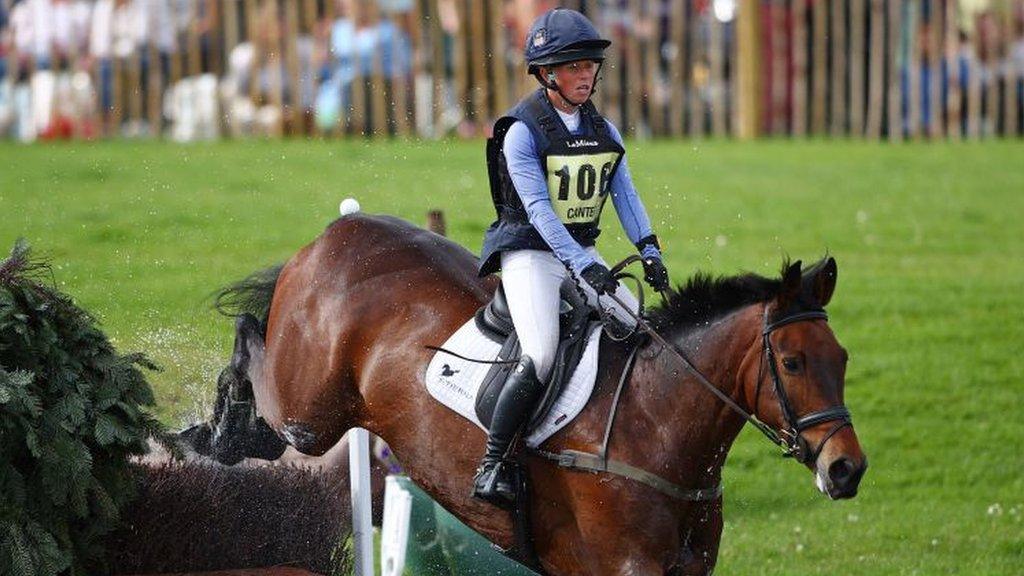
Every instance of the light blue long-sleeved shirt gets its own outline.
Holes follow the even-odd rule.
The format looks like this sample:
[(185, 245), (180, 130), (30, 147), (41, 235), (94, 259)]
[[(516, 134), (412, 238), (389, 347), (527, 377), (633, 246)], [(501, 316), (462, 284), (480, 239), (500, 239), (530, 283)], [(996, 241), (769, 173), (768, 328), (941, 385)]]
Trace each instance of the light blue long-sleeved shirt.
[[(542, 168), (534, 140), (527, 126), (522, 122), (516, 122), (509, 129), (504, 139), (503, 148), (509, 174), (526, 211), (530, 222), (552, 250), (556, 257), (577, 274), (596, 261), (572, 237), (552, 208), (545, 173)], [(653, 233), (648, 216), (637, 194), (624, 155), (610, 185), (610, 195), (620, 222), (631, 242), (635, 243)], [(646, 244), (641, 254), (644, 258), (661, 257), (658, 248)], [(606, 121), (610, 134), (615, 141), (623, 145), (622, 136), (611, 122)], [(576, 130), (569, 131), (574, 135), (579, 135), (583, 128), (578, 126)]]

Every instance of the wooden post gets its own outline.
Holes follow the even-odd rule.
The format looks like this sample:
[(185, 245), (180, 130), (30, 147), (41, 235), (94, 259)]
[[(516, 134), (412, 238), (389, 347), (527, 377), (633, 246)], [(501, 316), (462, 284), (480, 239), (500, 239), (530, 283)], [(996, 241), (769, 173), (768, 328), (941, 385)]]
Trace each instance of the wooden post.
[(816, 135), (822, 135), (826, 133), (828, 74), (828, 45), (827, 40), (828, 18), (828, 9), (827, 0), (811, 0), (813, 12), (813, 47), (812, 51), (813, 61), (813, 78), (811, 104), (811, 132)]
[(806, 24), (807, 12), (807, 0), (793, 0), (790, 8), (793, 28), (793, 67), (792, 134), (796, 137), (804, 137), (807, 132), (807, 101), (808, 77), (807, 28)]
[(175, 85), (182, 77), (182, 59), (187, 49), (180, 30), (175, 25), (173, 33), (174, 39), (174, 48), (173, 52), (170, 56), (168, 85)]
[(729, 117), (729, 132), (732, 137), (739, 138), (741, 129), (740, 114), (741, 102), (744, 97), (740, 89), (740, 69), (739, 65), (741, 50), (739, 39), (739, 20), (735, 18), (738, 11), (738, 6), (732, 24), (731, 42), (728, 43), (729, 72), (730, 94), (729, 103), (731, 110)]
[(849, 104), (850, 124), (849, 133), (853, 136), (859, 138), (863, 136), (865, 128), (864, 121), (865, 116), (864, 105), (865, 84), (864, 79), (865, 49), (865, 37), (866, 33), (865, 18), (865, 0), (850, 0), (850, 89)]
[(939, 110), (941, 105), (940, 79), (940, 69), (941, 65), (940, 50), (941, 23), (938, 0), (932, 0), (929, 16), (927, 44), (928, 42), (928, 55), (929, 81), (927, 89), (929, 94), (928, 121), (928, 136), (932, 139), (939, 139), (942, 135)]
[(889, 67), (888, 90), (888, 116), (887, 120), (889, 140), (895, 142), (902, 141), (903, 134), (902, 92), (900, 66), (909, 66), (907, 59), (901, 56), (903, 48), (902, 41), (902, 33), (904, 0), (887, 0), (888, 8), (888, 61)]
[(660, 19), (659, 9), (653, 0), (646, 0), (645, 5), (645, 19), (649, 27), (649, 33), (646, 38), (644, 56), (644, 76), (646, 80), (646, 99), (648, 114), (648, 121), (652, 134), (661, 135), (666, 134), (665, 123), (665, 109), (661, 100), (661, 87), (663, 82), (660, 63), (661, 59), (661, 36), (659, 23)]
[(148, 94), (147, 103), (148, 119), (150, 126), (150, 134), (155, 137), (162, 137), (162, 92), (164, 88), (161, 60), (151, 31), (148, 42), (145, 48), (148, 53), (149, 66), (147, 82), (147, 90)]
[[(326, 132), (331, 136), (335, 138), (339, 138), (347, 134), (347, 130), (350, 128), (352, 101), (349, 99), (346, 107), (341, 108), (337, 119), (332, 127)], [(330, 36), (335, 22), (339, 17), (336, 0), (324, 0), (324, 18), (326, 19), (328, 27), (328, 58), (331, 58), (332, 52)], [(352, 85), (350, 84), (346, 98), (351, 94)], [(351, 14), (346, 15), (351, 18)]]
[(921, 135), (922, 107), (922, 96), (924, 91), (921, 85), (922, 71), (924, 61), (922, 49), (927, 36), (922, 36), (923, 15), (920, 9), (922, 0), (907, 0), (907, 26), (909, 35), (908, 42), (908, 60), (907, 64), (908, 74), (908, 136), (916, 141)]
[(625, 64), (624, 49), (623, 44), (616, 38), (611, 47), (606, 53), (607, 57), (602, 69), (604, 92), (602, 112), (616, 124), (621, 132), (625, 133), (627, 128), (624, 117), (624, 96), (622, 88), (622, 68)]
[(869, 139), (877, 141), (880, 137), (884, 105), (885, 25), (885, 0), (871, 0), (870, 7), (871, 11), (870, 24), (871, 35), (870, 40), (869, 101), (867, 113), (867, 123), (866, 132)]
[(208, 40), (208, 61), (209, 69), (206, 71), (212, 73), (218, 78), (223, 77), (226, 68), (225, 63), (226, 59), (223, 44), (223, 39), (220, 33), (222, 28), (221, 3), (217, 0), (207, 0), (206, 6), (207, 10), (206, 18), (208, 22), (206, 33)]
[[(517, 48), (516, 53), (518, 64), (513, 77), (516, 81), (515, 90), (517, 100), (522, 96), (533, 90), (538, 86), (534, 78), (526, 73), (527, 69), (526, 63), (521, 60), (524, 45), (518, 43), (524, 41), (523, 37), (513, 39)], [(527, 25), (539, 14), (537, 8), (531, 4), (521, 2), (515, 3), (517, 8), (517, 16), (521, 21)], [(624, 130), (621, 122), (617, 122), (617, 117), (612, 114), (611, 118)], [(616, 47), (613, 43), (613, 52), (608, 56), (613, 57)], [(602, 113), (606, 113), (606, 107), (601, 107)], [(611, 68), (606, 72), (611, 73)], [(621, 50), (621, 46), (616, 49)], [(607, 67), (608, 60), (605, 61)]]
[(442, 236), (446, 236), (446, 226), (445, 217), (443, 211), (438, 209), (432, 209), (427, 214), (427, 229)]
[(281, 13), (278, 0), (264, 0), (263, 9), (269, 12), (270, 16), (264, 24), (268, 27), (267, 33), (272, 43), (267, 48), (267, 66), (269, 70), (268, 79), (270, 104), (278, 113), (274, 124), (271, 128), (271, 136), (279, 137), (284, 134), (285, 111), (284, 106), (284, 64), (282, 54), (283, 35), (281, 33), (279, 17)]
[(249, 75), (249, 96), (252, 104), (256, 110), (262, 105), (259, 82), (259, 76), (262, 63), (262, 57), (260, 53), (260, 45), (257, 41), (256, 34), (257, 13), (258, 9), (256, 0), (244, 0), (245, 4), (246, 30), (246, 39), (252, 46), (252, 52), (253, 56), (250, 62)]
[(285, 11), (284, 16), (286, 33), (282, 41), (282, 45), (285, 49), (285, 59), (289, 88), (288, 117), (291, 135), (306, 135), (306, 111), (302, 101), (302, 86), (300, 76), (300, 67), (298, 55), (299, 15), (299, 6), (297, 0), (285, 0)]
[(466, 17), (470, 24), (469, 30), (471, 74), (473, 120), (479, 129), (488, 124), (494, 113), (488, 106), (490, 99), (490, 83), (487, 78), (486, 38), (487, 24), (485, 10), (485, 3), (479, 0), (475, 0), (468, 3)]
[(691, 37), (692, 41), (690, 46), (691, 68), (689, 75), (691, 86), (689, 96), (688, 132), (691, 138), (698, 139), (704, 135), (705, 127), (704, 105), (702, 95), (707, 86), (706, 46), (700, 42), (701, 20), (706, 17), (694, 12), (689, 20)]
[[(315, 118), (315, 101), (320, 88), (319, 81), (318, 63), (316, 59), (317, 50), (315, 46), (312, 58), (313, 65), (309, 72), (310, 76), (308, 80), (314, 104), (310, 112), (312, 119), (310, 126), (309, 135), (314, 135), (321, 138), (324, 134)], [(317, 4), (316, 0), (303, 0), (302, 13), (303, 27), (317, 43), (317, 37), (319, 24)], [(330, 23), (328, 23), (325, 51), (325, 55), (329, 60), (330, 50)], [(334, 0), (326, 0), (330, 2)]]
[(111, 55), (111, 108), (108, 112), (107, 121), (106, 132), (108, 136), (120, 136), (121, 125), (124, 117), (125, 98), (123, 89), (124, 85), (124, 79), (123, 79), (125, 68), (124, 59), (118, 56), (112, 50)]
[[(1018, 81), (1024, 70), (1018, 70), (1015, 64), (1011, 59), (1006, 67), (1003, 90), (1003, 114), (1004, 136), (1016, 136), (1020, 135), (1019, 126), (1018, 107), (1019, 103), (1018, 90)], [(1024, 11), (1020, 1), (1009, 2), (1008, 10), (1006, 10), (1005, 31), (1003, 35), (1003, 48), (1001, 52), (1007, 59), (1018, 36), (1022, 31), (1017, 29), (1015, 11)], [(998, 88), (996, 82), (991, 82), (989, 92), (994, 94)], [(993, 118), (996, 106), (992, 104)], [(995, 102), (994, 97), (990, 101)]]
[[(972, 56), (967, 62), (967, 137), (972, 140), (976, 140), (980, 137), (981, 125), (981, 82), (980, 73), (982, 69), (980, 57), (980, 50), (988, 48), (981, 45), (978, 28), (976, 26), (974, 32), (968, 40), (973, 45)], [(991, 64), (988, 53), (986, 55), (986, 65)], [(988, 126), (986, 126), (986, 133), (989, 133)], [(988, 117), (993, 118), (991, 112)]]
[(738, 56), (738, 80), (737, 85), (739, 93), (738, 120), (738, 134), (741, 139), (753, 139), (759, 135), (761, 114), (760, 107), (761, 84), (760, 79), (760, 31), (759, 4), (758, 0), (740, 0), (737, 24)]
[(421, 9), (421, 2), (414, 2), (405, 15), (406, 25), (406, 31), (409, 35), (410, 51), (410, 67), (403, 80), (405, 85), (402, 96), (403, 102), (400, 106), (404, 117), (399, 126), (399, 132), (403, 135), (418, 135), (417, 128), (419, 124), (417, 113), (417, 103), (419, 99), (417, 95), (417, 81), (423, 74), (423, 61), (424, 57)]
[[(975, 115), (974, 109), (978, 108), (977, 115), (980, 135), (990, 136), (996, 133), (999, 116), (999, 84), (995, 74), (989, 74), (987, 80), (988, 88), (985, 92), (985, 117), (981, 119), (981, 75), (978, 71), (981, 66), (981, 60), (977, 57), (979, 51), (982, 47), (981, 40), (976, 30), (974, 40), (976, 58), (972, 62), (971, 82), (967, 89), (971, 91), (970, 114)], [(991, 71), (998, 70), (998, 61), (995, 55), (999, 53), (999, 47), (994, 34), (988, 34), (985, 38), (984, 48), (985, 52), (984, 69)], [(1008, 60), (1007, 67), (1008, 74), (1013, 65)], [(1010, 31), (1006, 29), (1001, 36), (1006, 38)], [(973, 104), (977, 100), (977, 105)]]
[(831, 0), (831, 7), (832, 82), (831, 103), (831, 113), (830, 132), (833, 137), (838, 137), (844, 135), (846, 131), (847, 62), (846, 54), (845, 8), (846, 0)]
[(724, 81), (724, 53), (722, 24), (713, 13), (709, 15), (710, 20), (709, 49), (710, 81), (710, 97), (712, 133), (717, 139), (726, 135), (726, 93)]
[(961, 94), (959, 56), (959, 32), (957, 22), (957, 0), (945, 0), (945, 55), (947, 76), (946, 123), (947, 137), (953, 140), (961, 140)]
[(683, 135), (685, 118), (684, 105), (684, 96), (689, 86), (685, 76), (686, 44), (686, 9), (685, 0), (672, 0), (668, 17), (672, 43), (674, 49), (670, 63), (670, 80), (669, 125), (670, 133), (674, 138)]
[[(402, 49), (401, 36), (403, 31), (408, 33), (407, 26), (410, 14), (402, 14), (390, 13), (386, 15), (394, 22), (397, 30), (392, 39), (391, 51), (392, 55), (392, 69), (389, 74), (390, 94), (389, 102), (394, 130), (396, 135), (403, 137), (409, 136), (411, 116), (409, 105), (409, 82), (411, 67), (407, 71), (399, 68), (399, 55)], [(414, 46), (411, 34), (410, 35), (409, 58), (415, 62)], [(397, 20), (400, 16), (404, 19), (400, 22)]]
[(143, 117), (143, 107), (141, 87), (141, 52), (147, 48), (143, 45), (135, 45), (128, 59), (128, 116), (129, 122), (137, 124)]
[[(223, 35), (225, 44), (224, 49), (225, 56), (224, 60), (227, 61), (231, 51), (239, 44), (239, 27), (238, 16), (239, 0), (225, 0), (224, 11), (224, 16), (222, 20), (224, 27), (224, 31)], [(225, 70), (228, 66), (224, 66)]]
[(620, 127), (634, 137), (641, 135), (644, 124), (641, 114), (644, 85), (641, 72), (641, 60), (640, 47), (637, 36), (641, 16), (639, 10), (639, 1), (634, 1), (629, 3), (630, 20), (634, 29), (628, 31), (625, 39), (624, 46), (626, 53), (626, 69), (627, 85), (623, 95), (625, 99), (625, 117), (626, 126)]
[(768, 111), (770, 132), (774, 135), (785, 135), (788, 128), (787, 113), (787, 98), (788, 52), (787, 48), (788, 36), (786, 29), (786, 15), (785, 2), (772, 2), (769, 6), (770, 21), (769, 21), (772, 50), (771, 73), (769, 80), (770, 107)]
[(200, 34), (198, 29), (199, 25), (199, 11), (198, 0), (190, 0), (189, 8), (192, 18), (188, 28), (188, 75), (194, 77), (199, 75), (202, 71)]
[(489, 0), (488, 6), (490, 10), (490, 67), (493, 75), (495, 115), (504, 113), (510, 106), (508, 62), (506, 56), (509, 45), (503, 21), (503, 0)]
[(433, 137), (438, 138), (443, 136), (443, 115), (446, 104), (445, 99), (447, 72), (445, 62), (444, 37), (439, 10), (439, 0), (431, 0), (428, 4), (430, 11), (429, 15), (430, 25), (432, 55), (431, 62), (431, 71), (433, 83), (432, 109), (433, 115), (432, 123), (433, 127)]
[[(372, 126), (371, 136), (375, 138), (385, 138), (389, 136), (389, 130), (387, 122), (387, 107), (386, 89), (384, 80), (386, 75), (383, 69), (382, 50), (377, 45), (372, 59), (371, 76), (369, 85), (371, 105), (370, 115)], [(363, 5), (363, 10), (367, 11), (368, 18), (367, 23), (377, 27), (381, 18), (377, 2), (368, 2)]]
[[(354, 76), (350, 85), (349, 107), (346, 116), (346, 134), (351, 135), (368, 136), (368, 126), (369, 118), (367, 112), (366, 84), (369, 78), (364, 73), (362, 59), (357, 50), (354, 54)], [(349, 16), (353, 23), (357, 34), (359, 29), (365, 25), (364, 0), (354, 0), (351, 4), (352, 12)]]
[(454, 55), (453, 62), (455, 77), (455, 100), (464, 120), (469, 118), (469, 75), (466, 54), (466, 40), (469, 30), (467, 3), (475, 0), (456, 0), (454, 3), (456, 7), (458, 23), (458, 31), (453, 38), (453, 51)]

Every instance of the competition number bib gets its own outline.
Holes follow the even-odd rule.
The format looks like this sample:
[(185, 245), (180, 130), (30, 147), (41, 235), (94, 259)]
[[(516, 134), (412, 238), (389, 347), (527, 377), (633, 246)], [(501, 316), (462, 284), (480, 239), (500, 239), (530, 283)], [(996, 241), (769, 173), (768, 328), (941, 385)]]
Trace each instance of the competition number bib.
[(603, 204), (610, 189), (610, 175), (620, 155), (615, 151), (602, 153), (565, 156), (547, 156), (548, 191), (554, 211), (563, 223), (572, 224), (596, 222), (599, 218)]

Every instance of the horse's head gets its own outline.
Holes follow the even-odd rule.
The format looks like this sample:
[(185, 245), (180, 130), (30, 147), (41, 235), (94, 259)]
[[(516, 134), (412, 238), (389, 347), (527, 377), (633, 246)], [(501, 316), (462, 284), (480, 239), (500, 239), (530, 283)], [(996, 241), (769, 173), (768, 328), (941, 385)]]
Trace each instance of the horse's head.
[(785, 267), (780, 292), (765, 308), (761, 356), (756, 378), (749, 384), (754, 391), (754, 411), (761, 420), (777, 431), (794, 456), (815, 473), (817, 487), (832, 499), (850, 498), (856, 495), (859, 483), (867, 467), (867, 459), (861, 448), (844, 403), (845, 370), (848, 356), (827, 323), (824, 309), (832, 297), (837, 279), (837, 267), (834, 258), (827, 258), (803, 273), (799, 261)]

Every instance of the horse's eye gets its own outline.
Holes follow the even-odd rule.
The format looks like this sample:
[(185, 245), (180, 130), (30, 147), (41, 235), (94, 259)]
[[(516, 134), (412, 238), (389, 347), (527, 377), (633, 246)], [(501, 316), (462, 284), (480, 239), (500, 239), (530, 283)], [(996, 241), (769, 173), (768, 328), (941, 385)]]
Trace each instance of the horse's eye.
[(783, 359), (783, 366), (788, 372), (795, 373), (799, 371), (801, 366), (800, 359), (793, 357), (787, 357)]

